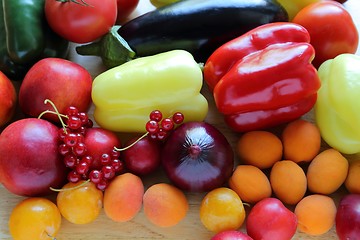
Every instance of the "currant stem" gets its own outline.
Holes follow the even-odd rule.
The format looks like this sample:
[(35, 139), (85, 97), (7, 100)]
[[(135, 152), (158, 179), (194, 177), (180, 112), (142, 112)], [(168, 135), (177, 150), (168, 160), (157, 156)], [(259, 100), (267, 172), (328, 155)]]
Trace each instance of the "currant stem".
[(47, 99), (45, 99), (44, 102), (44, 104), (47, 104), (48, 103), (53, 107), (54, 111), (46, 110), (40, 114), (38, 118), (42, 118), (40, 117), (44, 115), (44, 114), (49, 113), (56, 114), (58, 117), (60, 122), (63, 127), (65, 133), (67, 133), (66, 126), (66, 125), (63, 120), (62, 117), (67, 118), (68, 118), (67, 116), (60, 113), (53, 102), (51, 100)]
[(74, 190), (86, 185), (86, 184), (90, 182), (90, 179), (87, 180), (80, 184), (74, 187), (68, 188), (58, 189), (50, 187), (50, 190), (57, 192), (62, 192), (72, 190)]
[(45, 111), (41, 113), (38, 117), (39, 119), (44, 115), (47, 113), (55, 114), (56, 115), (60, 115), (62, 117), (67, 118), (69, 117), (63, 114), (59, 113), (49, 110), (45, 110)]
[(147, 132), (144, 134), (136, 140), (136, 141), (129, 145), (123, 148), (119, 148), (115, 147), (113, 148), (117, 151), (124, 151), (135, 145), (137, 143), (144, 138), (150, 133)]

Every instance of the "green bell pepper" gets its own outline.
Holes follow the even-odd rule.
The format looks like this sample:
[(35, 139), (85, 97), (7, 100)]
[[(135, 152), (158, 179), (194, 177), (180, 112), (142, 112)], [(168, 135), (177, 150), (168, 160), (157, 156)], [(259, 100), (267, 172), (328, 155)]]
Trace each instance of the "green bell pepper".
[(332, 147), (345, 154), (354, 154), (360, 152), (360, 114), (359, 107), (360, 85), (360, 56), (352, 54), (341, 54), (334, 58), (326, 61), (319, 67), (318, 72), (322, 85), (318, 93), (318, 98), (314, 109), (316, 122), (319, 128), (324, 141)]
[(66, 58), (69, 42), (53, 32), (47, 24), (44, 13), (44, 0), (0, 0), (0, 30), (2, 33), (0, 37), (0, 71), (4, 72), (10, 79), (15, 80), (21, 79), (32, 65), (39, 60), (46, 57), (57, 57)]
[(201, 121), (205, 119), (208, 111), (208, 103), (206, 99), (200, 92), (203, 82), (201, 67), (199, 66), (190, 53), (184, 50), (175, 50), (150, 56), (139, 58), (110, 69), (100, 74), (94, 79), (92, 87), (92, 99), (95, 106), (94, 113), (94, 118), (97, 124), (104, 128), (117, 132), (146, 132), (145, 126), (149, 118), (150, 112), (154, 110), (160, 110), (166, 118), (179, 111), (184, 114), (185, 121)]

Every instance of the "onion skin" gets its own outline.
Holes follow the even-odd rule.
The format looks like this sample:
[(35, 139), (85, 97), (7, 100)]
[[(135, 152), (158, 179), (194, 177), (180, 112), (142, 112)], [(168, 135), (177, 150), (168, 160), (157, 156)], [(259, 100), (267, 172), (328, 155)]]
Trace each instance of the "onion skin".
[(220, 131), (210, 124), (205, 122), (188, 122), (183, 124), (174, 130), (165, 142), (161, 155), (161, 161), (167, 176), (176, 186), (185, 191), (194, 192), (206, 192), (221, 186), (228, 180), (232, 173), (234, 166), (234, 153), (229, 143), (224, 135)]

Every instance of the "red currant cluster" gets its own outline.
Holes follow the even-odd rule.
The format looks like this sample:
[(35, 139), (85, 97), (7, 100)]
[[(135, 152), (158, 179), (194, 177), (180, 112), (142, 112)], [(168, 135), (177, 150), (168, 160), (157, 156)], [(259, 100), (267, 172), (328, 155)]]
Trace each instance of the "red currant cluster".
[(165, 139), (170, 132), (174, 129), (176, 123), (177, 124), (181, 124), (184, 120), (184, 116), (181, 112), (177, 112), (175, 113), (170, 117), (163, 118), (163, 113), (159, 110), (155, 110), (151, 112), (149, 116), (150, 120), (147, 122), (145, 127), (147, 132), (149, 133), (149, 135), (152, 139), (161, 140)]
[(124, 168), (123, 163), (119, 158), (121, 153), (115, 150), (110, 153), (106, 153), (102, 154), (100, 161), (102, 165), (101, 169), (93, 169), (92, 167), (93, 157), (87, 154), (87, 148), (84, 140), (87, 128), (91, 128), (93, 124), (92, 120), (88, 118), (87, 113), (81, 112), (80, 113), (76, 107), (70, 106), (65, 113), (65, 118), (64, 127), (59, 130), (59, 140), (60, 138), (59, 152), (63, 157), (66, 167), (72, 169), (68, 175), (68, 181), (75, 183), (82, 179), (86, 180), (88, 179), (94, 183), (98, 189), (103, 190), (107, 187), (110, 180), (115, 177), (116, 173), (120, 172)]

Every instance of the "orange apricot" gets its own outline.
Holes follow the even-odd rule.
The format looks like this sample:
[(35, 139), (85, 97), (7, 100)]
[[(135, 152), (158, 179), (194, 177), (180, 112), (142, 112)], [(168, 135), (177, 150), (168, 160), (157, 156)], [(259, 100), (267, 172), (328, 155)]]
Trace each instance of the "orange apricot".
[(133, 219), (136, 215), (141, 209), (142, 205), (142, 200), (144, 192), (144, 186), (142, 180), (137, 176), (131, 173), (124, 173), (114, 178), (104, 192), (104, 211), (107, 217), (117, 222), (125, 222)]
[(102, 209), (103, 205), (103, 192), (97, 188), (93, 182), (86, 182), (85, 180), (81, 180), (76, 183), (69, 182), (63, 186), (61, 190), (58, 194), (56, 198), (57, 205), (60, 212), (63, 217), (70, 222), (76, 224), (86, 224), (92, 222), (97, 219)]
[(307, 172), (308, 189), (314, 193), (326, 194), (330, 194), (334, 192), (343, 184), (346, 179), (348, 172), (348, 168), (349, 164), (347, 159), (338, 151), (334, 149), (327, 149), (318, 154), (311, 162), (309, 165)]
[(229, 180), (229, 187), (237, 193), (242, 201), (249, 203), (255, 203), (263, 199), (271, 196), (272, 192), (271, 186), (268, 178), (262, 170), (255, 166), (249, 165), (238, 165)]
[(240, 228), (243, 224), (245, 220), (246, 214), (242, 201), (236, 192), (229, 188), (225, 187), (220, 187), (212, 190), (205, 195), (201, 202), (199, 211), (200, 219), (205, 228), (213, 232), (218, 233), (227, 230), (235, 230)]
[(284, 159), (292, 160), (297, 163), (304, 162), (309, 162), (320, 152), (321, 142), (321, 137), (320, 132), (318, 128), (315, 124), (308, 121), (301, 119), (299, 119), (294, 121), (287, 124), (282, 133), (282, 139), (284, 154)]
[(307, 234), (312, 235), (319, 235), (323, 234), (327, 232), (334, 226), (335, 222), (336, 213), (337, 209), (334, 201), (331, 197), (324, 195), (317, 194), (313, 194), (305, 197), (295, 206), (294, 212), (297, 217), (298, 221), (298, 230)]
[(304, 196), (307, 190), (307, 179), (304, 170), (296, 163), (290, 160), (283, 160), (275, 163), (271, 170), (270, 175), (270, 183), (273, 190), (278, 199), (282, 201), (283, 203), (293, 205), (297, 204)]
[(145, 192), (143, 198), (143, 207), (144, 213), (148, 220), (155, 225), (162, 227), (169, 227), (173, 226), (177, 224), (183, 219), (184, 219), (189, 209), (188, 201), (185, 195), (181, 190), (174, 186), (170, 184), (166, 183), (158, 183), (149, 187)]
[(240, 138), (237, 144), (237, 152), (240, 158), (245, 164), (249, 164), (257, 167), (261, 169), (271, 168), (273, 164), (278, 161), (282, 159), (283, 146), (281, 140), (274, 134), (270, 132), (266, 131), (251, 131), (243, 134)]
[(360, 160), (355, 160), (350, 163), (347, 177), (345, 181), (345, 186), (347, 190), (351, 193), (358, 194), (360, 194)]

